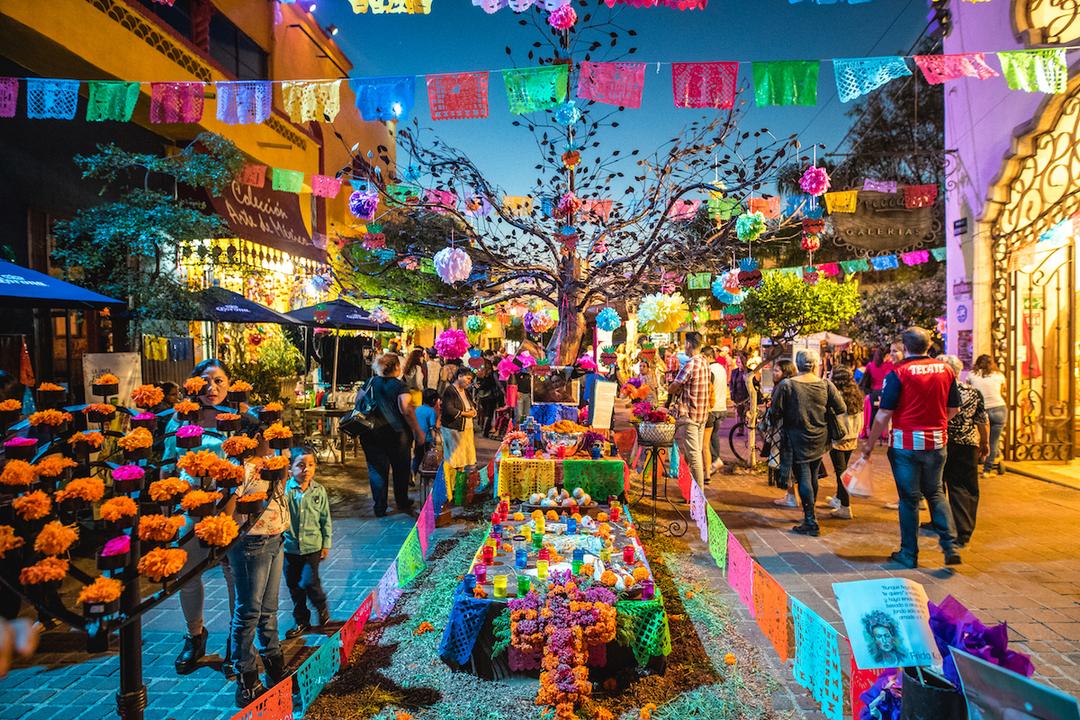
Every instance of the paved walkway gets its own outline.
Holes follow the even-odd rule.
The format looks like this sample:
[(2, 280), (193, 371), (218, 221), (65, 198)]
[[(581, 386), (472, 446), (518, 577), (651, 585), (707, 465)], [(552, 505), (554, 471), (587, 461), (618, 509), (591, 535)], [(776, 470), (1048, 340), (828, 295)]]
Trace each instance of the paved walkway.
[[(1077, 542), (1077, 529), (1080, 525), (1080, 491), (1011, 473), (983, 476), (978, 523), (971, 543), (962, 553), (964, 564), (946, 570), (934, 535), (923, 533), (920, 545), (920, 569), (903, 570), (884, 560), (900, 545), (896, 511), (886, 509), (883, 503), (897, 499), (884, 451), (874, 453), (877, 499), (853, 500), (854, 521), (823, 519), (823, 535), (815, 539), (789, 532), (802, 516), (800, 510), (776, 508), (771, 501), (782, 493), (768, 486), (760, 476), (741, 474), (715, 476), (705, 491), (715, 510), (753, 555), (785, 588), (843, 631), (831, 586), (835, 582), (891, 576), (908, 577), (924, 585), (932, 602), (938, 602), (951, 593), (985, 622), (1008, 622), (1012, 648), (1032, 654), (1039, 680), (1074, 695), (1080, 695), (1080, 547)], [(834, 476), (822, 481), (821, 499), (836, 492)], [(821, 516), (827, 516), (828, 509), (818, 508)]]

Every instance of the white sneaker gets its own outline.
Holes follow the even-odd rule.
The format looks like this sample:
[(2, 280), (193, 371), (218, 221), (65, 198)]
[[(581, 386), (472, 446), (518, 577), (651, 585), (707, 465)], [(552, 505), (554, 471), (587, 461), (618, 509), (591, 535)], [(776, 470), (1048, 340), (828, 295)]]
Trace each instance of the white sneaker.
[(853, 514), (850, 507), (841, 506), (831, 511), (830, 518), (849, 520), (853, 518)]
[(843, 506), (841, 502), (838, 498), (831, 496), (827, 496), (826, 501), (827, 505), (833, 508), (834, 510), (839, 509)]
[(794, 495), (790, 494), (785, 494), (785, 496), (773, 500), (772, 503), (777, 506), (781, 507), (794, 508), (799, 507)]
[(899, 508), (899, 502), (887, 502), (883, 504), (885, 509), (894, 510)]

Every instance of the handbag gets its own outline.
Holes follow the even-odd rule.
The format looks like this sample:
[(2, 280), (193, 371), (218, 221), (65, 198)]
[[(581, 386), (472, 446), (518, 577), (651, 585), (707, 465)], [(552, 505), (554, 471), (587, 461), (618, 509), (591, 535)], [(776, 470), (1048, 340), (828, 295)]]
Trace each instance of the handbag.
[(355, 408), (342, 417), (339, 423), (339, 431), (353, 437), (357, 437), (385, 426), (387, 422), (376, 402), (370, 387), (375, 378), (371, 378), (358, 393)]

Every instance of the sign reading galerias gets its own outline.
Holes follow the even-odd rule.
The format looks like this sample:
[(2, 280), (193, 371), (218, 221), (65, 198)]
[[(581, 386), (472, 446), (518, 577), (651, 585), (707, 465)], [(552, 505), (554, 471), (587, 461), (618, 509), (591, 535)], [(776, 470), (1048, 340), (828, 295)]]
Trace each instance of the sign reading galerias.
[(834, 213), (830, 215), (836, 240), (855, 248), (873, 251), (894, 251), (909, 247), (925, 245), (936, 242), (941, 232), (940, 206), (933, 204), (922, 207), (907, 207), (904, 192), (888, 193), (859, 190), (855, 212), (849, 213)]

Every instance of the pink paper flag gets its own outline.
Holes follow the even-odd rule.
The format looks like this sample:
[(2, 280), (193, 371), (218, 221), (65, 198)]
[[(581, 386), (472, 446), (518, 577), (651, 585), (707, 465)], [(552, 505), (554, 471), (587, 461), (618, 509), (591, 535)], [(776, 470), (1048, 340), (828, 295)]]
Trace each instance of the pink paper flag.
[(435, 189), (429, 189), (425, 191), (425, 204), (437, 206), (428, 209), (437, 214), (446, 214), (449, 209), (457, 208), (457, 198), (456, 194), (450, 191)]
[(643, 88), (645, 63), (602, 63), (583, 61), (580, 67), (578, 87), (578, 97), (616, 106), (635, 108), (640, 107)]
[(729, 109), (733, 107), (737, 92), (738, 62), (701, 62), (697, 63), (672, 63), (672, 81), (675, 106), (685, 108), (706, 108)]
[(701, 204), (701, 200), (678, 199), (672, 204), (668, 212), (668, 219), (675, 221), (689, 221), (694, 218)]
[(323, 175), (313, 175), (311, 184), (312, 190), (312, 194), (317, 197), (334, 198), (338, 195), (342, 182), (341, 178)]
[(0, 79), (0, 117), (10, 118), (15, 116), (16, 110), (19, 87), (18, 78), (4, 77)]
[(427, 556), (431, 534), (435, 526), (435, 520), (434, 507), (430, 493), (421, 511), (417, 522), (418, 536), (423, 555)]
[(150, 123), (196, 123), (202, 118), (204, 103), (204, 82), (152, 82), (151, 89)]
[(892, 194), (897, 192), (897, 185), (896, 181), (881, 181), (865, 178), (863, 189), (865, 191), (872, 191)]
[(965, 77), (972, 77), (982, 80), (1000, 75), (986, 63), (984, 52), (944, 55), (924, 55), (914, 56), (915, 63), (922, 71), (927, 82), (931, 84), (938, 84)]
[(354, 646), (371, 614), (374, 602), (374, 595), (369, 593), (359, 607), (340, 629), (341, 641), (341, 664), (345, 665)]
[(745, 549), (739, 542), (733, 533), (729, 533), (727, 548), (727, 575), (728, 583), (737, 595), (740, 601), (747, 609), (751, 617), (755, 615), (753, 596), (753, 561)]
[(584, 215), (589, 219), (594, 219), (601, 222), (608, 222), (612, 208), (612, 200), (608, 199), (588, 199), (584, 201), (583, 210)]
[(929, 250), (917, 250), (901, 254), (901, 258), (905, 265), (912, 266), (922, 264), (929, 262)]

